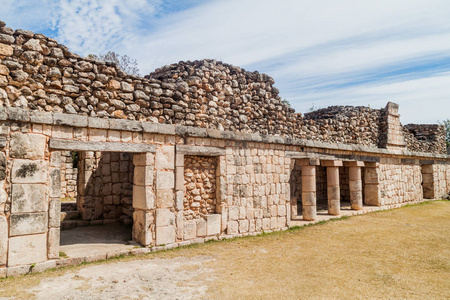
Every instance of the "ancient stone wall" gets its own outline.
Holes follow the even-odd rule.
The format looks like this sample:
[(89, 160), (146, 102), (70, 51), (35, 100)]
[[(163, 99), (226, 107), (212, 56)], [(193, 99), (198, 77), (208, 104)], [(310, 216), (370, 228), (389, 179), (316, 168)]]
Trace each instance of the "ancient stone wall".
[[(13, 30), (7, 27), (0, 27), (0, 105), (26, 108), (32, 110), (59, 112), (105, 118), (127, 119), (240, 132), (278, 135), (311, 140), (363, 145), (377, 148), (389, 135), (386, 130), (396, 130), (397, 126), (382, 126), (388, 119), (380, 118), (386, 109), (377, 110), (359, 107), (332, 107), (302, 116), (281, 101), (273, 79), (269, 76), (212, 60), (181, 62), (160, 68), (144, 78), (129, 76), (112, 64), (80, 57), (50, 38), (24, 30)], [(430, 139), (418, 150), (444, 153), (441, 145), (433, 147), (432, 143), (440, 143), (439, 139)], [(410, 136), (410, 146), (417, 140)]]
[(184, 177), (185, 182), (184, 205), (184, 218), (187, 220), (197, 219), (202, 218), (209, 214), (214, 214), (216, 211), (216, 179), (217, 157), (185, 156)]
[(61, 151), (61, 199), (65, 200), (65, 201), (69, 200), (76, 201), (77, 195), (77, 187), (78, 169), (74, 165), (74, 159), (71, 151)]
[(132, 204), (133, 182), (134, 166), (132, 160), (132, 155), (128, 153), (110, 152), (99, 152), (87, 151), (81, 153), (79, 163), (81, 167), (80, 175), (84, 180), (80, 181), (80, 194), (78, 206), (84, 220), (106, 220), (110, 222), (116, 221), (120, 221), (131, 225), (133, 212)]
[(422, 184), (422, 177), (421, 166), (417, 164), (401, 164), (398, 159), (385, 159), (384, 162), (379, 164), (379, 179), (382, 205), (388, 205), (418, 201), (423, 199)]
[(445, 139), (446, 135), (444, 126), (435, 124), (410, 124), (403, 126), (403, 130), (408, 150), (415, 151), (437, 153), (446, 153), (446, 144)]

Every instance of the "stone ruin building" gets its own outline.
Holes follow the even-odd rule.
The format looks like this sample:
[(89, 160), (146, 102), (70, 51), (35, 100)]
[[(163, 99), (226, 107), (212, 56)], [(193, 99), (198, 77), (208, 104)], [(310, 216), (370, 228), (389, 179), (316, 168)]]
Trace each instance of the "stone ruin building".
[(78, 56), (52, 38), (24, 30), (13, 30), (0, 21), (0, 277), (26, 273), (32, 268), (41, 270), (70, 263), (59, 257), (60, 236), (65, 228), (119, 222), (130, 225), (133, 240), (151, 250), (216, 239), (287, 229), (298, 220), (316, 220), (318, 209), (337, 216), (346, 202), (353, 211), (365, 207), (390, 208), (440, 197), (450, 190), (450, 158), (446, 155), (445, 130), (439, 125), (401, 125), (397, 105), (390, 102), (382, 110), (365, 107), (334, 106), (301, 115), (283, 103), (271, 77), (213, 60), (189, 61), (163, 67), (142, 78), (128, 75), (112, 64)]

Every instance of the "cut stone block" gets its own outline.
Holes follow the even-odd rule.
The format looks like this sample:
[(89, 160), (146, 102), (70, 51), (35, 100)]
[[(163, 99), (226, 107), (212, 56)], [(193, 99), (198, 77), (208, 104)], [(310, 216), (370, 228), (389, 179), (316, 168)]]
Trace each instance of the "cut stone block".
[(174, 226), (175, 224), (175, 217), (174, 213), (167, 209), (156, 209), (156, 225), (157, 227), (166, 226)]
[(10, 158), (37, 159), (43, 159), (46, 147), (46, 136), (44, 135), (28, 133), (24, 134), (19, 132), (11, 133), (10, 150)]
[(174, 198), (173, 200), (174, 195), (173, 190), (157, 190), (157, 194), (156, 207), (159, 208), (169, 208), (174, 207)]
[(196, 220), (197, 224), (196, 223), (197, 229), (197, 236), (200, 237), (206, 236), (207, 231), (206, 230), (206, 223), (205, 219), (201, 218)]
[(23, 235), (30, 234), (42, 233), (47, 231), (48, 223), (48, 217), (46, 211), (42, 213), (32, 213), (12, 214), (10, 217), (10, 235), (13, 236)]
[(60, 197), (61, 195), (61, 172), (59, 168), (55, 168), (50, 170), (50, 197)]
[(162, 146), (161, 148), (157, 149), (155, 157), (155, 168), (158, 170), (173, 170), (175, 166), (175, 147), (173, 146)]
[(174, 187), (174, 173), (172, 172), (157, 172), (156, 185), (156, 189), (173, 189)]
[(47, 211), (47, 204), (45, 192), (46, 189), (44, 184), (12, 184), (11, 207), (11, 213), (39, 212)]
[(48, 175), (48, 162), (44, 161), (34, 160), (28, 160), (14, 159), (13, 164), (11, 175), (11, 179), (12, 183), (46, 183)]
[(220, 234), (221, 228), (221, 215), (219, 214), (211, 214), (213, 215), (208, 215), (206, 216), (207, 230), (207, 234), (208, 236), (213, 235)]
[(238, 233), (238, 222), (236, 221), (228, 221), (227, 232), (228, 235), (233, 235)]
[(139, 154), (134, 154), (133, 157), (133, 164), (136, 166), (153, 166), (154, 164), (154, 154), (152, 153), (141, 153)]
[(0, 216), (0, 266), (6, 264), (7, 257), (7, 253), (8, 233), (8, 224), (7, 220), (5, 216)]
[(60, 235), (60, 228), (49, 228), (48, 235), (48, 259), (55, 259), (59, 258)]
[(38, 263), (47, 260), (47, 234), (43, 234), (14, 237), (9, 238), (8, 260), (8, 267), (15, 266), (25, 264)]
[(145, 186), (133, 185), (133, 207), (137, 209), (138, 209), (146, 210), (153, 209), (155, 205), (154, 200), (154, 195), (152, 190), (150, 186)]
[(164, 226), (162, 227), (157, 227), (156, 230), (156, 245), (165, 245), (170, 244), (175, 242), (175, 227), (173, 226)]
[(49, 206), (49, 227), (59, 227), (60, 225), (60, 221), (61, 203), (60, 198), (52, 198), (54, 199), (50, 199)]
[(136, 166), (134, 170), (134, 184), (137, 185), (143, 185), (141, 186), (148, 185), (153, 185), (153, 174), (154, 172), (153, 167), (145, 166)]
[(132, 232), (133, 240), (145, 246), (149, 245), (153, 242), (152, 233), (150, 229), (153, 222), (153, 212), (148, 212), (141, 210), (136, 210), (133, 214), (133, 228)]
[(185, 221), (184, 224), (184, 240), (187, 240), (194, 239), (198, 236), (196, 235), (197, 231), (196, 226), (196, 222), (195, 220), (191, 220), (189, 221)]

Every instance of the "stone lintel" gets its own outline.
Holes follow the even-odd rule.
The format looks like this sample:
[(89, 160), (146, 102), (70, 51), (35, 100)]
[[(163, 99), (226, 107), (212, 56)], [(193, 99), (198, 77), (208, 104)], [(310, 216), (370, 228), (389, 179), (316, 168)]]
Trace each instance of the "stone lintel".
[(55, 139), (50, 139), (49, 145), (52, 150), (66, 150), (89, 151), (119, 152), (146, 153), (155, 153), (156, 149), (155, 145), (143, 144), (122, 143), (108, 142), (102, 142), (80, 141), (75, 141)]
[(361, 161), (345, 161), (344, 164), (344, 166), (349, 167), (364, 167), (365, 165), (365, 163)]
[(364, 162), (366, 168), (377, 168), (379, 165), (379, 163), (375, 162)]
[(401, 163), (404, 164), (410, 164), (414, 165), (418, 164), (418, 160), (414, 159), (403, 158), (402, 160), (401, 158)]
[(189, 155), (208, 156), (221, 156), (226, 155), (226, 149), (222, 148), (213, 147), (201, 146), (178, 145), (177, 145), (176, 148), (176, 153), (179, 154)]
[(424, 165), (431, 165), (435, 163), (435, 161), (433, 160), (419, 160), (419, 164)]
[(316, 166), (320, 165), (320, 160), (318, 159), (310, 158), (306, 158), (304, 159), (300, 159), (299, 163), (301, 167), (302, 166), (308, 166), (308, 165), (312, 166)]
[(343, 166), (343, 162), (342, 161), (334, 160), (321, 160), (321, 165), (325, 167), (339, 167)]

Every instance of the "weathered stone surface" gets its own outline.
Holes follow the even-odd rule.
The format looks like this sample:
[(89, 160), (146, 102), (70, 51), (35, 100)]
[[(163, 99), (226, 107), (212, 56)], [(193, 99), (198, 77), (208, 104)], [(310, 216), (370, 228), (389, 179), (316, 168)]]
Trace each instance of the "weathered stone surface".
[(55, 113), (53, 116), (53, 120), (54, 124), (59, 125), (64, 125), (78, 127), (87, 127), (88, 123), (88, 121), (87, 116), (74, 115), (68, 114), (59, 113)]
[(90, 151), (97, 151), (120, 152), (124, 152), (141, 153), (150, 152), (155, 153), (156, 149), (154, 145), (144, 144), (119, 143), (103, 142), (81, 141), (75, 141), (54, 139), (50, 139), (49, 148), (57, 150), (67, 150)]
[(196, 222), (195, 220), (191, 220), (189, 221), (185, 221), (183, 222), (184, 226), (183, 233), (183, 239), (186, 240), (195, 239), (197, 236)]
[(47, 234), (42, 234), (32, 235), (26, 236), (12, 237), (9, 239), (8, 260), (8, 265), (9, 267), (18, 265), (35, 263), (42, 262), (47, 260)]
[(175, 148), (172, 146), (161, 146), (163, 147), (157, 149), (155, 157), (155, 168), (158, 170), (173, 170), (175, 167)]
[(30, 160), (14, 159), (13, 164), (11, 175), (11, 179), (12, 183), (46, 183), (48, 175), (48, 162), (40, 160)]
[(142, 245), (146, 246), (151, 244), (153, 240), (152, 233), (150, 229), (153, 223), (153, 212), (146, 212), (142, 210), (136, 210), (133, 214), (133, 228), (132, 235), (134, 240)]
[(176, 233), (175, 232), (175, 227), (173, 226), (165, 226), (163, 227), (157, 227), (156, 230), (156, 245), (165, 245), (170, 244), (175, 242)]
[(174, 181), (174, 173), (172, 172), (157, 172), (156, 175), (156, 189), (158, 190), (162, 190), (173, 189), (174, 187), (175, 182)]
[(207, 230), (207, 235), (213, 235), (220, 234), (221, 228), (221, 215), (219, 214), (211, 214), (213, 215), (208, 215), (206, 216)]
[(47, 211), (46, 189), (44, 184), (12, 184), (11, 208), (11, 212), (14, 213), (39, 212)]
[(152, 188), (149, 186), (142, 186), (134, 185), (133, 188), (133, 207), (137, 209), (145, 210), (149, 210), (154, 208), (155, 206), (154, 196)]
[(174, 194), (173, 190), (157, 190), (157, 194), (156, 207), (159, 208), (163, 208), (165, 209), (174, 207)]
[(43, 159), (46, 146), (46, 138), (44, 135), (27, 133), (29, 134), (17, 133), (11, 133), (11, 145), (10, 156), (13, 158), (39, 159)]
[(55, 227), (55, 228), (60, 226), (60, 219), (61, 205), (61, 201), (59, 197), (58, 198), (54, 198), (50, 199), (49, 204), (49, 227)]
[(35, 39), (31, 39), (27, 41), (23, 46), (24, 49), (34, 51), (42, 52), (43, 49), (42, 48), (40, 44), (39, 40)]
[(156, 225), (157, 227), (164, 226), (174, 226), (175, 224), (175, 216), (170, 210), (166, 209), (156, 209)]
[(0, 181), (5, 179), (6, 177), (6, 157), (4, 153), (2, 152), (0, 152)]
[(50, 183), (49, 181), (50, 189), (50, 197), (59, 197), (61, 194), (61, 173), (60, 169), (56, 168), (52, 169), (50, 169)]
[(206, 236), (207, 232), (207, 226), (205, 219), (201, 218), (200, 219), (196, 219), (197, 232), (197, 236), (201, 237)]
[(134, 170), (134, 181), (133, 181), (135, 185), (153, 185), (153, 181), (154, 177), (153, 178), (154, 171), (152, 167), (142, 166), (136, 166)]
[(42, 233), (47, 231), (48, 223), (48, 212), (41, 212), (39, 213), (28, 213), (12, 214), (10, 217), (10, 236), (16, 236), (21, 235)]
[(55, 259), (59, 258), (60, 235), (60, 228), (49, 228), (48, 233), (48, 247), (47, 251), (48, 259)]
[(7, 257), (8, 239), (8, 223), (6, 217), (2, 215), (0, 215), (0, 266), (5, 265), (7, 261)]

